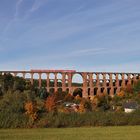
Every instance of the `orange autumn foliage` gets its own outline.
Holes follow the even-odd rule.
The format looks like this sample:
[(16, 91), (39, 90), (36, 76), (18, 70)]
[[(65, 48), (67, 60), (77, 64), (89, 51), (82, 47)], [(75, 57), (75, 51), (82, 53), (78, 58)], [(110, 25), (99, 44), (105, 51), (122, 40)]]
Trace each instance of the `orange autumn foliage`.
[(48, 109), (46, 110), (50, 112), (55, 110), (56, 108), (56, 101), (55, 96), (49, 96), (45, 102), (45, 108)]
[(126, 96), (125, 95), (125, 92), (123, 91), (121, 91), (117, 93), (117, 96), (122, 97)]
[(33, 120), (31, 121), (35, 121), (37, 118), (37, 108), (35, 103), (31, 102), (27, 102), (27, 104), (26, 102), (24, 107), (26, 111), (25, 113)]

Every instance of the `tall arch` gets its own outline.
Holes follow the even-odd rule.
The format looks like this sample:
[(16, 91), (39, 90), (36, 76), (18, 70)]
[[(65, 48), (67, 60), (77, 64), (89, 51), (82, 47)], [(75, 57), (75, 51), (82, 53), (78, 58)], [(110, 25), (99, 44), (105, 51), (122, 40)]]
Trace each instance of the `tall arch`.
[(82, 87), (83, 85), (83, 78), (81, 74), (76, 73), (76, 75), (75, 73), (72, 77), (72, 86), (75, 87)]

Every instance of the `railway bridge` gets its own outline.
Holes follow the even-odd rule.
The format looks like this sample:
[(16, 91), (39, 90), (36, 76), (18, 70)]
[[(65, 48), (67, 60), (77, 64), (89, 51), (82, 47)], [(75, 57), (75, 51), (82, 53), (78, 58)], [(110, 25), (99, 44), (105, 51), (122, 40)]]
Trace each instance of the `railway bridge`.
[[(40, 88), (44, 86), (43, 83), (44, 80), (45, 82), (45, 87), (48, 92), (53, 91), (55, 92), (59, 90), (64, 91), (66, 91), (72, 94), (73, 94), (74, 91), (79, 88), (82, 92), (82, 96), (86, 98), (87, 97), (91, 95), (92, 96), (105, 93), (111, 96), (112, 96), (118, 92), (123, 88), (124, 88), (128, 85), (133, 85), (133, 83), (140, 79), (140, 73), (127, 73), (121, 72), (123, 73), (117, 72), (78, 72), (74, 70), (32, 70), (28, 71), (0, 71), (1, 74), (9, 73), (13, 75), (14, 76), (19, 76), (29, 80), (33, 86), (35, 80), (39, 81), (38, 82), (38, 87)], [(72, 80), (77, 77), (77, 82), (80, 78), (81, 83), (78, 84)]]

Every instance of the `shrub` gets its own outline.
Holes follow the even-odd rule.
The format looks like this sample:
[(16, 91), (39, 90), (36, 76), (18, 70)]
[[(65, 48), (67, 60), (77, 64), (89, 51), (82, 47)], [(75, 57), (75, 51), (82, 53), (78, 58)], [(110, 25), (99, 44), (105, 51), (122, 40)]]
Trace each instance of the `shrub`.
[(29, 119), (30, 117), (33, 123), (37, 118), (37, 107), (36, 102), (32, 102), (30, 101), (24, 104), (26, 105), (24, 106), (25, 108), (25, 112), (26, 110), (25, 115), (26, 113), (29, 117)]
[(55, 96), (49, 96), (45, 102), (45, 108), (46, 108), (48, 112), (55, 111), (56, 109), (56, 101)]

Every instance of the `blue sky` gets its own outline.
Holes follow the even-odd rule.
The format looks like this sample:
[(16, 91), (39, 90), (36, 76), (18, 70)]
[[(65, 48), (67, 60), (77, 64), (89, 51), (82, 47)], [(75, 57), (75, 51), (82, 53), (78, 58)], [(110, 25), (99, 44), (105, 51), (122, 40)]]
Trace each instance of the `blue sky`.
[(42, 69), (74, 69), (78, 71), (111, 71), (140, 72), (140, 1), (138, 0), (0, 0), (0, 70), (19, 70)]

